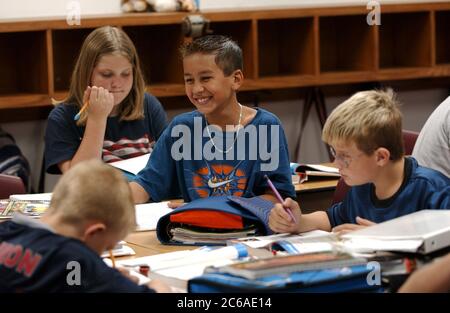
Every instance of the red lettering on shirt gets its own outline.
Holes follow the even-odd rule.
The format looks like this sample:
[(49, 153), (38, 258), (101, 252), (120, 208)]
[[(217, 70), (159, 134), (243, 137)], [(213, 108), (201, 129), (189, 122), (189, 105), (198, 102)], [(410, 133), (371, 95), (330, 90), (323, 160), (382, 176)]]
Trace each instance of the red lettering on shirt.
[(35, 270), (39, 263), (42, 258), (42, 256), (41, 255), (37, 253), (33, 255), (33, 253), (30, 249), (26, 249), (25, 253), (19, 264), (15, 270), (19, 273), (23, 272), (24, 275), (28, 277), (32, 277), (31, 276)]
[(15, 268), (16, 272), (30, 278), (31, 274), (32, 275), (42, 259), (42, 255), (35, 253), (30, 249), (27, 248), (24, 253), (24, 249), (23, 246), (19, 244), (15, 245), (7, 242), (2, 242), (0, 245), (0, 266), (2, 265), (9, 268)]
[(23, 247), (20, 245), (16, 245), (9, 249), (9, 250), (4, 261), (4, 266), (11, 268), (16, 266), (18, 263), (22, 255)]
[(10, 244), (6, 242), (2, 242), (0, 245), (0, 264), (1, 266), (4, 262), (4, 261), (9, 253), (9, 252), (13, 246), (13, 245)]

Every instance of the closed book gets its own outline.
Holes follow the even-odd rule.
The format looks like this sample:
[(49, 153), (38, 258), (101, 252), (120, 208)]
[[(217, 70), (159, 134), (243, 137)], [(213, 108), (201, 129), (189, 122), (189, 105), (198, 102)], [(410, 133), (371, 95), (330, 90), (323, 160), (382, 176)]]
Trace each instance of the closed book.
[(354, 257), (349, 254), (338, 252), (325, 252), (323, 253), (316, 253), (297, 255), (292, 255), (275, 257), (238, 263), (211, 269), (213, 271), (230, 274), (248, 279), (255, 279), (267, 276), (281, 274), (286, 274), (296, 272), (336, 268), (340, 268), (357, 265), (361, 265), (367, 262), (366, 258)]

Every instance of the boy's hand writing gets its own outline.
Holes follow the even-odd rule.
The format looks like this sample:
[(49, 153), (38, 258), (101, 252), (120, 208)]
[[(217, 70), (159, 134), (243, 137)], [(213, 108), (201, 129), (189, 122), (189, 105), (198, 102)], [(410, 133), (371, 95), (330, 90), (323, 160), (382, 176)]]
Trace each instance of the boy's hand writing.
[[(283, 233), (299, 233), (299, 225), (301, 217), (301, 211), (298, 203), (290, 198), (286, 198), (283, 204), (277, 203), (272, 209), (269, 216), (269, 226), (274, 232)], [(294, 222), (289, 214), (285, 208), (289, 208), (292, 212), (296, 219), (297, 223)]]

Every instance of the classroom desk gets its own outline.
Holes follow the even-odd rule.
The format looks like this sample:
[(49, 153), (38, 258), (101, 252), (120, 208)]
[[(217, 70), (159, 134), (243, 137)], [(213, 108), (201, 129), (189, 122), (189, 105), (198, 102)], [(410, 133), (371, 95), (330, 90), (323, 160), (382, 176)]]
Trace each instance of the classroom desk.
[(137, 258), (146, 256), (158, 254), (158, 252), (155, 252), (155, 250), (150, 249), (140, 245), (134, 244), (132, 242), (128, 241), (126, 241), (126, 245), (133, 249), (134, 250), (136, 254), (131, 256), (121, 256), (115, 257), (120, 260)]
[(309, 181), (299, 184), (294, 185), (297, 197), (297, 200), (300, 204), (303, 213), (310, 213), (319, 210), (324, 210), (330, 207), (332, 202), (333, 195), (337, 185), (339, 179), (332, 178), (334, 179), (324, 179), (313, 181)]
[(184, 246), (164, 245), (159, 242), (156, 235), (156, 231), (145, 231), (141, 232), (134, 232), (129, 235), (124, 239), (134, 250), (136, 246), (140, 250), (138, 251), (135, 250), (137, 258), (141, 252), (146, 254), (139, 256), (143, 256), (154, 255), (164, 253), (177, 251), (182, 250), (192, 250), (198, 248), (198, 246)]

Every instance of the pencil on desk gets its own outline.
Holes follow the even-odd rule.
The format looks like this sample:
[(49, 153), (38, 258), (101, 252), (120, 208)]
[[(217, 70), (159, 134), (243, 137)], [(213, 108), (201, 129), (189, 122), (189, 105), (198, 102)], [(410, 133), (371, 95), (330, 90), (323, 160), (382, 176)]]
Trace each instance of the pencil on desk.
[(113, 253), (111, 249), (109, 251), (109, 255), (112, 262), (112, 267), (114, 268), (116, 267), (114, 254)]
[(81, 115), (87, 108), (89, 104), (89, 101), (86, 101), (83, 105), (79, 112), (75, 115), (74, 120), (79, 120), (79, 119)]

